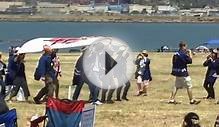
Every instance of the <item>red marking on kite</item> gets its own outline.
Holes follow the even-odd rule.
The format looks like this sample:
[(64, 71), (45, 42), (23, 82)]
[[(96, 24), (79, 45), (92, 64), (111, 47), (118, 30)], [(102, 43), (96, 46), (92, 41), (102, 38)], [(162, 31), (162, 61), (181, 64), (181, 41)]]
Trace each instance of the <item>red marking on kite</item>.
[(52, 45), (59, 43), (64, 44), (74, 43), (82, 39), (79, 38), (53, 38), (50, 40), (45, 40), (48, 41), (52, 42), (51, 46)]

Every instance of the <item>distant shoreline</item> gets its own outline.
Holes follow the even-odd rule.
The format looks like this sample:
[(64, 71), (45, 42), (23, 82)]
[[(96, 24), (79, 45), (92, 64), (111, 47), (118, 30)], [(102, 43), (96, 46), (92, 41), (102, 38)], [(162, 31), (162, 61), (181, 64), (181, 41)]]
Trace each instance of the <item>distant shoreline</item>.
[(66, 14), (60, 15), (49, 15), (51, 16), (45, 15), (24, 15), (19, 14), (15, 15), (15, 14), (12, 15), (0, 14), (0, 22), (47, 22), (94, 22), (113, 23), (219, 23), (219, 17), (198, 17), (178, 16), (154, 16), (134, 15), (122, 15), (118, 14), (110, 15), (64, 15)]

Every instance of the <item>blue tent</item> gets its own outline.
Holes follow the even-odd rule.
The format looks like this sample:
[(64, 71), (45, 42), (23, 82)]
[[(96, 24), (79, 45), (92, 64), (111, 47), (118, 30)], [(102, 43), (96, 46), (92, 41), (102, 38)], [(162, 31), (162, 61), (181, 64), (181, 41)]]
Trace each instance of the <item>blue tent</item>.
[(209, 41), (204, 43), (203, 45), (209, 48), (218, 48), (219, 46), (219, 40), (209, 40)]

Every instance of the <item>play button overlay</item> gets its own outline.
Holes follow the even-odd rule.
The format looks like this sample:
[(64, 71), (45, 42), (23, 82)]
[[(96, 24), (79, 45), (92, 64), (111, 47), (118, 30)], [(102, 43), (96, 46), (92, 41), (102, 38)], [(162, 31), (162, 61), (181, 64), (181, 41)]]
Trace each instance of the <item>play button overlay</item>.
[(83, 53), (83, 69), (89, 84), (87, 85), (95, 85), (100, 88), (103, 89), (115, 89), (120, 87), (124, 85), (129, 81), (134, 73), (134, 67), (135, 69), (133, 53), (129, 47), (126, 43), (116, 38), (108, 37), (104, 37), (99, 39), (93, 43), (88, 47), (86, 49)]
[(109, 74), (108, 73), (117, 63), (106, 51), (105, 53), (105, 75)]

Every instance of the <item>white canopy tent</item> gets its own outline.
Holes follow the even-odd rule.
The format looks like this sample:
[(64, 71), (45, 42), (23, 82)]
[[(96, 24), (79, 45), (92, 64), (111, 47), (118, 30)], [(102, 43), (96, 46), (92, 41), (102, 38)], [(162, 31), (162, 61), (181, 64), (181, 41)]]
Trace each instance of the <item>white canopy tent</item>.
[(195, 49), (198, 51), (210, 51), (208, 50), (210, 49), (205, 46), (201, 46), (203, 45), (196, 47)]

